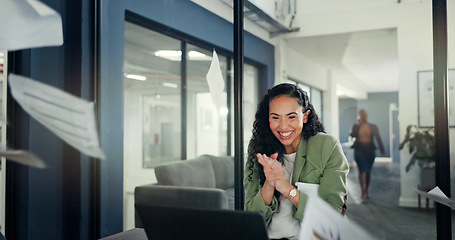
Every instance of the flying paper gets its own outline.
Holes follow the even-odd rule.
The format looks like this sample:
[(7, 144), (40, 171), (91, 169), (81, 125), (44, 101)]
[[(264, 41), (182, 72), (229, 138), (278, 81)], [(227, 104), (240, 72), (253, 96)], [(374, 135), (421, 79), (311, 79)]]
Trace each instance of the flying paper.
[(414, 192), (415, 191), (419, 194), (425, 197), (433, 200), (437, 202), (445, 205), (452, 208), (453, 209), (455, 209), (455, 200), (448, 198), (436, 185), (436, 187), (429, 191), (428, 193), (424, 191), (419, 190), (416, 188), (414, 188)]
[(10, 74), (8, 80), (13, 98), (22, 106), (22, 108), (34, 118), (63, 140), (83, 153), (87, 155), (102, 159), (106, 158), (99, 144), (98, 135), (95, 123), (94, 107), (94, 103), (78, 98), (56, 88), (50, 86), (18, 75)]
[(220, 66), (218, 57), (216, 52), (214, 49), (213, 54), (212, 61), (208, 72), (206, 76), (209, 88), (212, 98), (213, 101), (216, 107), (219, 109), (221, 105), (224, 87), (225, 86)]
[(310, 195), (305, 206), (305, 214), (301, 224), (301, 230), (299, 240), (345, 240), (358, 239), (367, 240), (374, 239), (366, 232), (354, 223), (349, 222), (347, 218), (342, 216), (340, 212), (336, 212), (329, 204), (316, 195)]
[(4, 49), (9, 51), (29, 48), (49, 46), (59, 46), (63, 44), (62, 22), (61, 17), (58, 13), (41, 2), (34, 0), (0, 0), (0, 49)]
[(296, 185), (298, 190), (308, 195), (309, 196), (318, 195), (319, 185), (320, 184), (315, 184), (300, 182), (296, 182), (295, 185)]
[(34, 167), (39, 168), (46, 168), (46, 165), (43, 160), (31, 153), (23, 150), (8, 150), (2, 147), (1, 149), (0, 147), (0, 157), (4, 157), (11, 161), (25, 165)]

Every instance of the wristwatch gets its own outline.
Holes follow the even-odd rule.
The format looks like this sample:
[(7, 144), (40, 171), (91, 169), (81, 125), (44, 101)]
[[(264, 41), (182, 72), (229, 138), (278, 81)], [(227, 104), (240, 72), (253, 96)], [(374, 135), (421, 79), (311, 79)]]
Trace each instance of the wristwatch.
[(292, 188), (289, 192), (288, 197), (290, 199), (294, 198), (297, 194), (297, 192), (296, 188)]

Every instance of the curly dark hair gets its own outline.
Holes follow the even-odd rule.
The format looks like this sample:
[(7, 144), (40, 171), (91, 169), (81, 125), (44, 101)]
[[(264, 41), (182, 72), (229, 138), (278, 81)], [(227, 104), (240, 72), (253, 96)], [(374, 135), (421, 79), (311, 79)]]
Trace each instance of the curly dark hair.
[(285, 95), (291, 97), (296, 98), (298, 103), (303, 109), (304, 114), (307, 110), (311, 111), (308, 117), (308, 121), (303, 125), (302, 138), (307, 139), (315, 135), (319, 132), (325, 132), (324, 127), (316, 113), (312, 104), (310, 104), (307, 92), (303, 90), (296, 85), (287, 83), (283, 83), (275, 86), (270, 89), (258, 105), (253, 126), (252, 137), (249, 143), (247, 161), (251, 161), (252, 164), (249, 164), (249, 172), (248, 179), (251, 181), (254, 168), (259, 169), (260, 183), (262, 186), (265, 181), (265, 176), (263, 170), (262, 165), (257, 162), (256, 154), (259, 153), (265, 154), (268, 156), (278, 152), (278, 161), (283, 165), (283, 155), (285, 152), (285, 147), (273, 134), (269, 125), (269, 106), (271, 101), (277, 97)]

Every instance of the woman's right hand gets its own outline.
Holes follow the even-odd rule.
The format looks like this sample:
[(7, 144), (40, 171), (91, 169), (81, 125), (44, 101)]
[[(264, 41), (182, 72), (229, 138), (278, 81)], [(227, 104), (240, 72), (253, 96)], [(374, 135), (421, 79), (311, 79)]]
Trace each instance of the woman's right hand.
[(270, 206), (272, 202), (277, 180), (280, 176), (280, 172), (281, 170), (283, 175), (285, 174), (281, 165), (277, 160), (278, 153), (273, 154), (269, 157), (264, 154), (257, 153), (256, 157), (257, 155), (258, 162), (263, 166), (263, 170), (266, 178), (265, 182), (261, 190), (261, 195), (266, 205)]
[(278, 153), (272, 154), (269, 158), (267, 155), (258, 153), (257, 156), (258, 161), (263, 167), (264, 172), (266, 179), (265, 184), (273, 189), (277, 188), (276, 187), (276, 182), (285, 179), (284, 169), (282, 165), (277, 161)]

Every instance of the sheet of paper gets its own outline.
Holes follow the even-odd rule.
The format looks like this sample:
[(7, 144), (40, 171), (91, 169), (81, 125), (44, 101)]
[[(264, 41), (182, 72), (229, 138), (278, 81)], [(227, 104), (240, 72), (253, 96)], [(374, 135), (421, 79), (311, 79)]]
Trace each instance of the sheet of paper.
[(448, 200), (449, 198), (439, 189), (440, 188), (436, 186), (436, 187), (429, 191), (428, 194), (442, 197)]
[(414, 191), (421, 195), (425, 197), (433, 200), (439, 203), (443, 204), (452, 208), (453, 209), (455, 209), (455, 200), (449, 199), (437, 186), (428, 192), (422, 191), (416, 188), (414, 188)]
[(299, 240), (345, 240), (360, 239), (364, 240), (375, 239), (356, 224), (351, 222), (346, 217), (342, 217), (341, 213), (337, 212), (327, 203), (316, 195), (313, 195), (308, 198), (305, 208), (305, 213), (304, 218), (301, 224), (301, 230)]
[(318, 195), (318, 190), (320, 185), (318, 184), (305, 183), (301, 182), (296, 182), (297, 189), (301, 192), (302, 192), (308, 195), (308, 196), (317, 195)]
[(39, 1), (33, 0), (0, 0), (0, 30), (0, 49), (4, 49), (10, 51), (14, 50), (48, 46), (59, 46), (63, 44), (62, 20), (60, 14)]
[(223, 92), (225, 85), (222, 75), (218, 57), (216, 52), (214, 49), (213, 54), (212, 61), (208, 72), (206, 76), (206, 80), (207, 80), (212, 99), (216, 107), (219, 109), (221, 105), (223, 94)]
[(45, 162), (35, 155), (27, 151), (23, 150), (12, 150), (10, 149), (8, 150), (4, 148), (0, 148), (0, 157), (4, 157), (8, 160), (11, 161), (25, 165), (38, 168), (46, 168), (46, 166)]
[(78, 98), (63, 91), (45, 84), (18, 75), (10, 74), (8, 82), (10, 86), (12, 96), (22, 107), (25, 111), (59, 137), (66, 142), (88, 156), (104, 159), (105, 157), (103, 152), (99, 145), (98, 135), (95, 122), (94, 107), (94, 103)]

